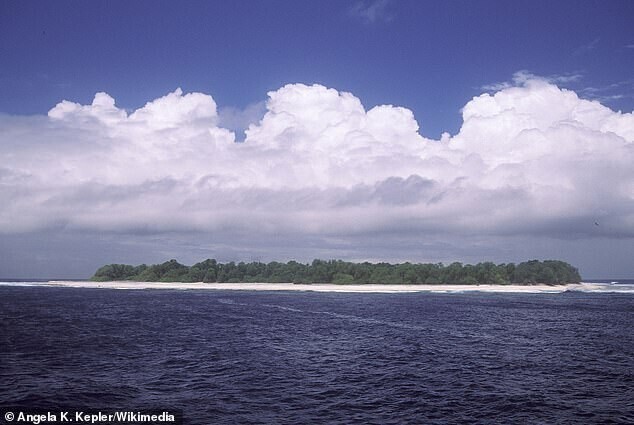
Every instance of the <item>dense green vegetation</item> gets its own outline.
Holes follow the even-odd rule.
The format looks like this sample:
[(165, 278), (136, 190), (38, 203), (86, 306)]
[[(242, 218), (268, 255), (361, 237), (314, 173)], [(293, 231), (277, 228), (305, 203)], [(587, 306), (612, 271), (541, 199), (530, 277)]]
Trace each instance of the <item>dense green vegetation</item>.
[(180, 282), (258, 282), (329, 283), (342, 284), (365, 283), (410, 284), (524, 284), (544, 283), (551, 284), (575, 283), (581, 280), (578, 270), (569, 264), (561, 261), (551, 260), (542, 261), (534, 260), (517, 264), (510, 263), (497, 265), (491, 262), (484, 262), (473, 265), (466, 265), (456, 262), (447, 265), (439, 264), (423, 264), (355, 263), (338, 260), (315, 260), (310, 264), (304, 264), (293, 261), (287, 263), (271, 262), (267, 264), (259, 262), (243, 263), (219, 263), (213, 259), (208, 259), (189, 267), (181, 264), (174, 260), (151, 266), (144, 265), (136, 266), (117, 264), (106, 265), (98, 269), (91, 280), (96, 281), (130, 280), (135, 281)]

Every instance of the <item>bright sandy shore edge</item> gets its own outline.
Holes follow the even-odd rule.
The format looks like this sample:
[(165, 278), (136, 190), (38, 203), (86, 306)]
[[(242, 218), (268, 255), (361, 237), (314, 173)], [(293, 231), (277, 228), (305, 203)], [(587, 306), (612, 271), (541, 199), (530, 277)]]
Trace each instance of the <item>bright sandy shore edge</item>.
[(192, 290), (236, 290), (259, 291), (303, 291), (326, 292), (375, 293), (401, 293), (424, 292), (446, 293), (455, 292), (471, 292), (476, 291), (485, 292), (524, 293), (560, 293), (569, 290), (588, 290), (599, 289), (600, 285), (588, 283), (561, 285), (443, 285), (410, 285), (402, 284), (396, 285), (374, 284), (341, 285), (329, 284), (303, 284), (281, 283), (176, 283), (119, 281), (105, 282), (79, 281), (51, 281), (41, 284), (48, 286), (86, 288), (121, 289), (169, 289)]

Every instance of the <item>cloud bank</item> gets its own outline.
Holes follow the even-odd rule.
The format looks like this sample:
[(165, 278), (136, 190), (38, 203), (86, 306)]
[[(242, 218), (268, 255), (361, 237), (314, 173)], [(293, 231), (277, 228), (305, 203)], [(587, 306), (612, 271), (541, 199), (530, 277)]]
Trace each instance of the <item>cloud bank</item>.
[(247, 243), (251, 234), (261, 240), (274, 234), (310, 238), (362, 238), (370, 234), (396, 238), (401, 234), (423, 238), (429, 235), (545, 236), (557, 238), (634, 238), (634, 114), (616, 112), (596, 102), (582, 99), (575, 92), (557, 87), (553, 82), (530, 75), (492, 94), (483, 94), (470, 100), (462, 109), (463, 123), (459, 133), (434, 140), (423, 137), (412, 111), (394, 105), (381, 105), (366, 109), (355, 95), (318, 85), (290, 84), (269, 93), (264, 117), (248, 127), (244, 141), (237, 142), (235, 133), (221, 126), (216, 103), (210, 95), (176, 90), (128, 114), (107, 93), (97, 93), (89, 106), (62, 100), (44, 116), (0, 116), (0, 235), (64, 230), (109, 233), (157, 234), (176, 232), (235, 235)]

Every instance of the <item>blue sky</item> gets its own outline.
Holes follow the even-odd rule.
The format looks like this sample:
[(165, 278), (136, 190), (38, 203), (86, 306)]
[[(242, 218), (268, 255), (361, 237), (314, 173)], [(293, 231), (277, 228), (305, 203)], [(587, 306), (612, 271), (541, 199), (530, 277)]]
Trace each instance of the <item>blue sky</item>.
[(208, 257), (222, 261), (342, 259), (357, 261), (463, 262), (562, 259), (577, 265), (585, 277), (633, 277), (634, 241), (634, 1), (409, 1), (405, 0), (317, 1), (65, 1), (45, 2), (0, 0), (0, 277), (87, 277), (102, 263), (158, 263), (174, 257), (188, 265)]
[(171, 2), (163, 1), (59, 2), (5, 1), (0, 4), (0, 112), (15, 114), (43, 114), (62, 98), (86, 104), (98, 90), (111, 94), (121, 107), (132, 110), (177, 87), (212, 94), (220, 107), (246, 108), (249, 104), (265, 101), (267, 92), (288, 83), (318, 83), (356, 94), (367, 108), (380, 104), (393, 104), (413, 109), (424, 135), (437, 138), (444, 130), (454, 134), (461, 125), (460, 108), (487, 85), (509, 80), (516, 71), (527, 70), (537, 75), (574, 77), (563, 85), (584, 91), (587, 97), (602, 97), (613, 110), (631, 111), (634, 104), (634, 24), (634, 4), (630, 1), (547, 1), (516, 2), (498, 1), (332, 1), (257, 1)]

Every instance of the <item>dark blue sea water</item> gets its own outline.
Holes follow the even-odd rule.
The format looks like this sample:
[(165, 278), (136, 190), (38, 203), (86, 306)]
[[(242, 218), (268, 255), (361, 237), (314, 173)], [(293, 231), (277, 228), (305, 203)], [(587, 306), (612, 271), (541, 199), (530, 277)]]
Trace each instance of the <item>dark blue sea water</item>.
[(634, 294), (563, 293), (559, 294), (367, 294), (272, 292), (146, 290), (122, 290), (0, 286), (0, 406), (95, 408), (114, 407), (130, 409), (159, 408), (182, 409), (185, 423), (196, 424), (354, 424), (591, 424), (634, 423)]

